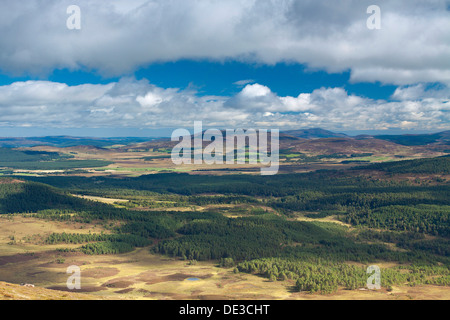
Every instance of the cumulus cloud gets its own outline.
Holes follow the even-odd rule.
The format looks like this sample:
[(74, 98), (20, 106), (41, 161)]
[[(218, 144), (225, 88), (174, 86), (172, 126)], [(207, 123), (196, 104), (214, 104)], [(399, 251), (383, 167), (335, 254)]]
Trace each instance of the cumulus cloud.
[(369, 30), (365, 24), (369, 16), (366, 11), (373, 1), (359, 0), (326, 1), (322, 0), (210, 0), (206, 1), (164, 0), (109, 0), (99, 1), (79, 0), (75, 2), (81, 9), (81, 30), (70, 30), (66, 29), (67, 7), (72, 4), (73, 0), (51, 1), (30, 0), (24, 1), (5, 0), (1, 2), (0, 19), (0, 70), (16, 74), (50, 72), (56, 68), (94, 70), (106, 76), (127, 74), (150, 63), (183, 59), (207, 59), (218, 60), (231, 59), (269, 64), (286, 61), (301, 63), (330, 72), (351, 71), (351, 81), (376, 81), (399, 85), (406, 85), (421, 82), (439, 82), (450, 83), (450, 39), (448, 35), (450, 24), (448, 1), (442, 0), (376, 1), (381, 10), (381, 30)]
[(246, 85), (239, 93), (233, 96), (203, 96), (192, 90), (183, 90), (175, 88), (162, 88), (154, 85), (145, 80), (137, 80), (133, 78), (124, 78), (117, 82), (106, 84), (69, 86), (65, 84), (43, 81), (16, 82), (10, 85), (0, 86), (0, 122), (1, 126), (22, 127), (85, 128), (170, 128), (191, 127), (195, 121), (203, 121), (205, 126), (220, 128), (273, 128), (290, 129), (309, 127), (324, 127), (334, 130), (381, 130), (391, 128), (430, 130), (448, 130), (450, 121), (450, 102), (446, 95), (449, 90), (447, 86), (432, 88), (426, 88), (421, 85), (400, 88), (395, 92), (393, 101), (375, 100), (350, 94), (342, 88), (321, 88), (309, 93), (301, 93), (297, 96), (278, 96), (268, 87), (258, 83)]
[(420, 84), (409, 86), (405, 86), (397, 88), (392, 96), (393, 99), (398, 100), (421, 100), (427, 98), (433, 98), (437, 99), (450, 100), (450, 87), (443, 85), (428, 86), (422, 83), (418, 83)]

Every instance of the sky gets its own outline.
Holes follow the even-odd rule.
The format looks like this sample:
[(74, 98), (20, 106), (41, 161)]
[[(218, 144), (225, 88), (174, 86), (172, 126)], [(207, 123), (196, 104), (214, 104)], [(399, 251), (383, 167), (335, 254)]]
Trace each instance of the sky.
[[(60, 0), (30, 0), (24, 1), (0, 0), (0, 136), (74, 135), (79, 136), (152, 136), (169, 135), (174, 128), (192, 129), (195, 121), (202, 121), (205, 128), (233, 129), (242, 128), (291, 130), (319, 127), (337, 132), (358, 133), (417, 133), (450, 130), (450, 0), (226, 0)], [(367, 10), (374, 4), (380, 11)], [(75, 4), (80, 11), (71, 11)]]

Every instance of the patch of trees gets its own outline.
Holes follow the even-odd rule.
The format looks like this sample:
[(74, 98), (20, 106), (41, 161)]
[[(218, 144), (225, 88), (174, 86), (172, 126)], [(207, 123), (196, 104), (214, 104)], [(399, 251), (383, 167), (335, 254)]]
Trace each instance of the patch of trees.
[[(395, 174), (407, 173), (430, 174), (450, 174), (450, 156), (444, 156), (435, 158), (425, 159), (407, 160), (395, 162), (390, 162), (373, 164), (365, 167), (364, 169), (376, 170), (383, 171)], [(361, 167), (358, 169), (362, 169)]]
[(93, 255), (116, 254), (124, 253), (132, 251), (137, 247), (143, 247), (151, 245), (152, 241), (146, 238), (130, 234), (82, 234), (52, 233), (45, 241), (46, 244), (58, 244), (62, 243), (69, 244), (78, 244), (87, 243), (77, 250), (86, 254)]
[(445, 257), (437, 258), (431, 254), (424, 252), (405, 252), (393, 251), (383, 244), (376, 244), (358, 243), (348, 234), (337, 228), (327, 228), (315, 223), (301, 222), (295, 222), (279, 219), (265, 219), (253, 217), (251, 218), (227, 219), (220, 221), (194, 221), (183, 226), (176, 232), (184, 236), (159, 242), (154, 248), (155, 252), (172, 256), (177, 256), (187, 260), (218, 260), (224, 258), (231, 258), (235, 261), (240, 261), (265, 257), (287, 257), (302, 260), (307, 260), (315, 258), (339, 262), (347, 261), (368, 262), (380, 260), (408, 262), (413, 261), (422, 261), (427, 262), (446, 261)]
[(354, 225), (358, 225), (366, 226), (370, 228), (380, 229), (384, 229), (425, 233), (450, 238), (450, 206), (422, 205), (414, 206), (388, 206), (375, 209), (351, 210), (346, 216), (342, 217), (343, 220)]
[(85, 245), (80, 248), (80, 251), (84, 253), (84, 254), (93, 255), (119, 254), (133, 251), (135, 249), (134, 246), (126, 242), (111, 242), (102, 242), (90, 243)]
[[(164, 219), (152, 219), (147, 221), (139, 222), (132, 222), (128, 223), (121, 227), (120, 226), (120, 231), (124, 233), (131, 233), (135, 235), (139, 235), (141, 237), (148, 238), (165, 239), (173, 237), (176, 235), (172, 228), (164, 224)], [(175, 221), (167, 220), (170, 223)]]
[(350, 179), (338, 172), (329, 171), (329, 172), (305, 174), (266, 176), (234, 175), (215, 176), (193, 175), (182, 173), (173, 173), (150, 175), (133, 178), (124, 178), (120, 179), (105, 177), (86, 178), (82, 177), (72, 177), (68, 179), (64, 177), (27, 177), (26, 179), (42, 182), (60, 188), (76, 191), (95, 190), (99, 195), (114, 190), (122, 190), (126, 195), (126, 190), (149, 191), (161, 194), (175, 194), (187, 196), (200, 196), (204, 194), (218, 194), (239, 196), (279, 197), (297, 194), (302, 191), (307, 190), (327, 189), (331, 186), (352, 186), (356, 183), (360, 185), (373, 184), (362, 179)]
[(131, 234), (79, 234), (57, 233), (53, 233), (49, 235), (45, 241), (46, 244), (58, 244), (62, 243), (69, 244), (79, 244), (91, 242), (124, 242), (129, 244), (135, 247), (143, 247), (151, 245), (153, 242), (146, 238)]
[(356, 239), (359, 241), (378, 241), (398, 244), (403, 243), (409, 243), (413, 241), (425, 239), (425, 235), (420, 233), (409, 232), (405, 232), (383, 231), (383, 232), (371, 230), (363, 230), (358, 234)]
[(49, 186), (39, 183), (29, 182), (27, 183), (0, 184), (0, 213), (26, 213), (35, 212), (40, 210), (56, 208), (62, 209), (77, 208), (85, 208), (89, 206), (89, 203), (81, 199), (69, 196), (58, 190)]
[(224, 258), (232, 258), (238, 260), (252, 259), (261, 256), (274, 255), (281, 247), (281, 242), (285, 241), (284, 234), (270, 225), (257, 224), (240, 219), (237, 221), (229, 219), (223, 221), (223, 219), (211, 221), (194, 221), (180, 228), (177, 232), (183, 236), (175, 239), (159, 242), (155, 248), (155, 252), (181, 257), (185, 259), (203, 261)]
[[(258, 259), (239, 263), (236, 268), (240, 272), (255, 274), (263, 276), (272, 281), (294, 280), (296, 284), (295, 287), (297, 291), (305, 291), (310, 293), (314, 293), (318, 292), (324, 294), (334, 293), (338, 288), (353, 289), (362, 288), (366, 287), (368, 275), (364, 267), (353, 266), (342, 263), (337, 263), (321, 261), (303, 261), (292, 259), (268, 258), (270, 259)], [(448, 286), (450, 283), (450, 271), (448, 267), (444, 266), (425, 266), (411, 265), (413, 266), (398, 267), (387, 269), (382, 269), (381, 274), (381, 285), (384, 287), (407, 283), (412, 286), (423, 284), (430, 284)]]
[(447, 257), (450, 257), (450, 240), (438, 238), (438, 239), (427, 240), (424, 234), (412, 232), (377, 231), (371, 230), (364, 230), (360, 232), (356, 238), (357, 241), (367, 241), (371, 242), (378, 241), (388, 243), (394, 243), (397, 247), (417, 252), (417, 251), (421, 251)]
[(319, 239), (332, 237), (328, 232), (312, 224), (301, 222), (290, 222), (279, 219), (270, 220), (259, 218), (240, 218), (236, 219), (224, 219), (209, 221), (194, 221), (183, 226), (176, 231), (183, 236), (175, 239), (159, 242), (155, 248), (156, 252), (185, 258), (191, 260), (206, 260), (226, 258), (232, 258), (236, 260), (244, 260), (259, 257), (277, 255), (287, 245), (298, 242), (319, 243)]
[(350, 190), (345, 187), (335, 188), (331, 188), (328, 190), (309, 190), (302, 192), (297, 195), (277, 198), (270, 201), (269, 203), (273, 208), (288, 211), (327, 211), (331, 210), (344, 211), (348, 211), (350, 207), (357, 210), (368, 209), (373, 209), (386, 206), (399, 205), (418, 205), (423, 204), (446, 205), (450, 205), (450, 190), (449, 186), (431, 186), (427, 187), (409, 186), (400, 186), (396, 187), (362, 188), (358, 191), (354, 190)]
[(418, 241), (414, 242), (402, 242), (398, 244), (398, 246), (407, 249), (415, 251), (420, 250), (425, 252), (443, 256), (448, 257), (450, 256), (450, 240), (446, 239), (439, 239), (437, 240)]

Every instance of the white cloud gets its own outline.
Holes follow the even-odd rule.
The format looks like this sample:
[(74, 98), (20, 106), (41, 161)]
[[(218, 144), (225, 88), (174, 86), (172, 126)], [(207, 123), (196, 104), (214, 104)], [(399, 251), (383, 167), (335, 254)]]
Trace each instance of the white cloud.
[(258, 84), (254, 84), (252, 85), (248, 85), (241, 91), (240, 95), (244, 98), (255, 99), (253, 98), (265, 97), (271, 94), (271, 90), (266, 86), (265, 86)]
[(233, 83), (235, 85), (240, 87), (245, 86), (248, 84), (254, 83), (256, 81), (249, 79), (245, 80), (240, 80)]
[(448, 101), (450, 98), (450, 86), (440, 86), (428, 88), (423, 84), (421, 83), (416, 85), (410, 86), (405, 86), (397, 88), (392, 96), (393, 99), (400, 100), (421, 100), (427, 98), (447, 99)]
[(348, 94), (343, 88), (322, 88), (309, 93), (301, 93), (296, 97), (281, 97), (272, 92), (269, 87), (259, 84), (248, 85), (233, 97), (217, 96), (200, 96), (196, 91), (171, 88), (161, 88), (151, 84), (146, 80), (137, 80), (130, 78), (125, 78), (120, 81), (104, 85), (82, 85), (74, 86), (46, 81), (35, 81), (19, 82), (0, 87), (0, 123), (4, 126), (18, 127), (23, 126), (63, 128), (136, 128), (191, 127), (195, 121), (203, 121), (206, 126), (222, 128), (287, 128), (322, 127), (334, 130), (380, 130), (388, 128), (398, 128), (424, 130), (448, 130), (450, 121), (450, 100), (444, 95), (450, 91), (446, 86), (428, 89), (420, 85), (399, 88), (394, 95), (394, 101), (375, 100)]
[(67, 7), (72, 4), (73, 0), (51, 1), (30, 0), (24, 1), (3, 0), (1, 4), (0, 17), (0, 70), (16, 74), (50, 72), (56, 68), (82, 69), (95, 70), (104, 75), (122, 75), (153, 62), (187, 59), (207, 59), (218, 60), (231, 59), (271, 64), (283, 61), (291, 61), (332, 72), (351, 71), (351, 81), (376, 81), (400, 85), (414, 84), (420, 82), (439, 82), (450, 83), (450, 39), (447, 34), (450, 29), (450, 19), (446, 0), (420, 0), (398, 1), (378, 0), (377, 4), (381, 9), (381, 30), (370, 30), (366, 27), (367, 7), (373, 3), (367, 0), (346, 0), (342, 1), (314, 0), (299, 1), (291, 0), (207, 0), (203, 1), (165, 0), (134, 1), (108, 0), (99, 1), (77, 0), (82, 16), (81, 30), (74, 31), (66, 29)]

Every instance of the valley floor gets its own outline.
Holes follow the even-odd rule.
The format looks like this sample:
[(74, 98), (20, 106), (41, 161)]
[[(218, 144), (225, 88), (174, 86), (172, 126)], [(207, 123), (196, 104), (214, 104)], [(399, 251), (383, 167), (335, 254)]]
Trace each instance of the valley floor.
[[(54, 231), (80, 233), (99, 232), (101, 227), (92, 225), (88, 228), (80, 229), (80, 225), (70, 222), (51, 222), (17, 215), (12, 218), (0, 217), (0, 282), (0, 299), (27, 300), (60, 300), (122, 299), (177, 300), (260, 300), (327, 300), (331, 299), (342, 300), (369, 300), (450, 299), (450, 288), (429, 285), (412, 287), (406, 286), (396, 286), (389, 292), (384, 289), (378, 290), (339, 290), (333, 294), (325, 295), (294, 292), (295, 283), (291, 281), (270, 281), (265, 278), (255, 275), (240, 273), (235, 274), (232, 268), (223, 268), (212, 262), (198, 262), (192, 265), (177, 258), (172, 258), (150, 253), (149, 248), (140, 248), (130, 253), (113, 255), (86, 255), (79, 252), (59, 252), (57, 247), (68, 248), (68, 244), (60, 245), (39, 245), (39, 240)], [(79, 266), (81, 270), (81, 290), (68, 290), (66, 285), (67, 279), (71, 275), (66, 273), (68, 267), (74, 265)], [(34, 287), (19, 285), (24, 283), (33, 285)], [(13, 243), (12, 236), (16, 239)]]

